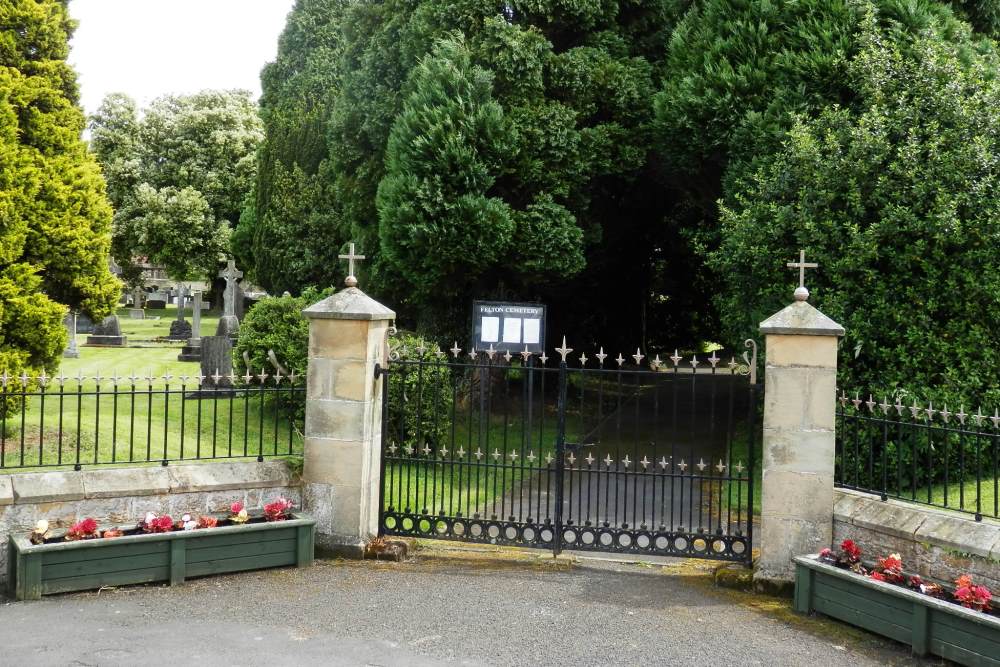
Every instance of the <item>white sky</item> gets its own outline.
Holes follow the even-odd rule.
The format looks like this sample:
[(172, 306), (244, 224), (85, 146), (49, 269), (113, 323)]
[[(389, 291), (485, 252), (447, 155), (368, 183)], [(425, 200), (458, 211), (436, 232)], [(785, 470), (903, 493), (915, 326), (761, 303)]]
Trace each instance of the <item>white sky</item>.
[(78, 72), (82, 105), (88, 114), (95, 112), (106, 93), (125, 92), (143, 106), (158, 96), (173, 93), (190, 93), (209, 88), (248, 89), (259, 95), (260, 89), (259, 72), (263, 65), (275, 57), (278, 38), (294, 0), (70, 0), (70, 13), (80, 23), (71, 43), (70, 62)]

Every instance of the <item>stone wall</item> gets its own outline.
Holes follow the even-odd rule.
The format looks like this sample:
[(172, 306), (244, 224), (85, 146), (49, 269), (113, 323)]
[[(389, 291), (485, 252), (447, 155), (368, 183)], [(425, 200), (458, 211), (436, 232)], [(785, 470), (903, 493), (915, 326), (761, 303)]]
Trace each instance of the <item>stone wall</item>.
[(185, 513), (224, 512), (233, 501), (242, 500), (249, 510), (258, 509), (281, 494), (301, 506), (300, 482), (283, 461), (251, 462), (218, 462), (176, 465), (165, 467), (114, 468), (59, 472), (23, 473), (0, 476), (0, 591), (5, 587), (8, 534), (28, 530), (40, 519), (48, 519), (53, 527), (66, 527), (83, 518), (92, 517), (103, 523), (134, 524), (149, 511), (177, 517)]
[(1000, 590), (1000, 522), (985, 519), (980, 522), (960, 514), (895, 500), (882, 501), (876, 496), (837, 488), (835, 495), (833, 535), (835, 545), (847, 537), (860, 544), (866, 559), (890, 553), (900, 553), (906, 570), (930, 579), (951, 583), (961, 574), (968, 573), (977, 581), (995, 591)]

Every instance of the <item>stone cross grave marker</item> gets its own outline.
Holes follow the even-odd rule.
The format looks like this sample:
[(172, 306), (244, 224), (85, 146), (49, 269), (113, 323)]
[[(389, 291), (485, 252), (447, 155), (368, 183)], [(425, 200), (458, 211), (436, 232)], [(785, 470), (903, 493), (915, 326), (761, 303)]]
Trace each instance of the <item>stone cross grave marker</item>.
[(235, 305), (237, 281), (243, 277), (243, 272), (237, 269), (233, 259), (229, 259), (227, 263), (227, 267), (219, 272), (219, 277), (224, 278), (226, 282), (226, 287), (224, 293), (224, 316), (235, 316)]

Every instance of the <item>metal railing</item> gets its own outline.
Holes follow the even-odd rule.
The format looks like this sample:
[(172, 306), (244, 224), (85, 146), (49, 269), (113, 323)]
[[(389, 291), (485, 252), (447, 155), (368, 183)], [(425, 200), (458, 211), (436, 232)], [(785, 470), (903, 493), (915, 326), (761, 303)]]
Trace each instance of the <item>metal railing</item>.
[(302, 448), (302, 408), (306, 387), (300, 376), (261, 372), (257, 374), (199, 376), (101, 375), (62, 377), (0, 375), (0, 470), (57, 468), (155, 462), (165, 466), (171, 461), (208, 459), (276, 457), (299, 453)]
[(884, 397), (880, 402), (869, 396), (866, 401), (856, 394), (853, 399), (842, 392), (837, 407), (836, 444), (837, 452), (835, 478), (837, 486), (877, 494), (883, 499), (894, 498), (972, 514), (979, 521), (985, 516), (1000, 518), (1000, 465), (1000, 414), (985, 416), (980, 408), (975, 414), (967, 414), (963, 406), (956, 412), (920, 404), (904, 405), (900, 397), (891, 403)]

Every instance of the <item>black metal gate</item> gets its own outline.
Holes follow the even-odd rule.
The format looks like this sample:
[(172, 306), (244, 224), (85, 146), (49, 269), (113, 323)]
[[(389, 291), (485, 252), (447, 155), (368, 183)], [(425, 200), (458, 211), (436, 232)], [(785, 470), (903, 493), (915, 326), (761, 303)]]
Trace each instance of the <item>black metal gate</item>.
[(572, 359), (564, 340), (557, 365), (545, 356), (475, 351), (463, 354), (457, 345), (447, 352), (420, 345), (392, 350), (387, 368), (376, 369), (383, 381), (381, 534), (563, 550), (583, 550), (750, 561), (753, 528), (754, 456), (757, 406), (756, 343), (749, 341), (740, 361), (717, 356), (683, 359), (675, 352), (666, 362), (637, 353), (610, 359), (602, 350), (591, 357), (581, 354)]

